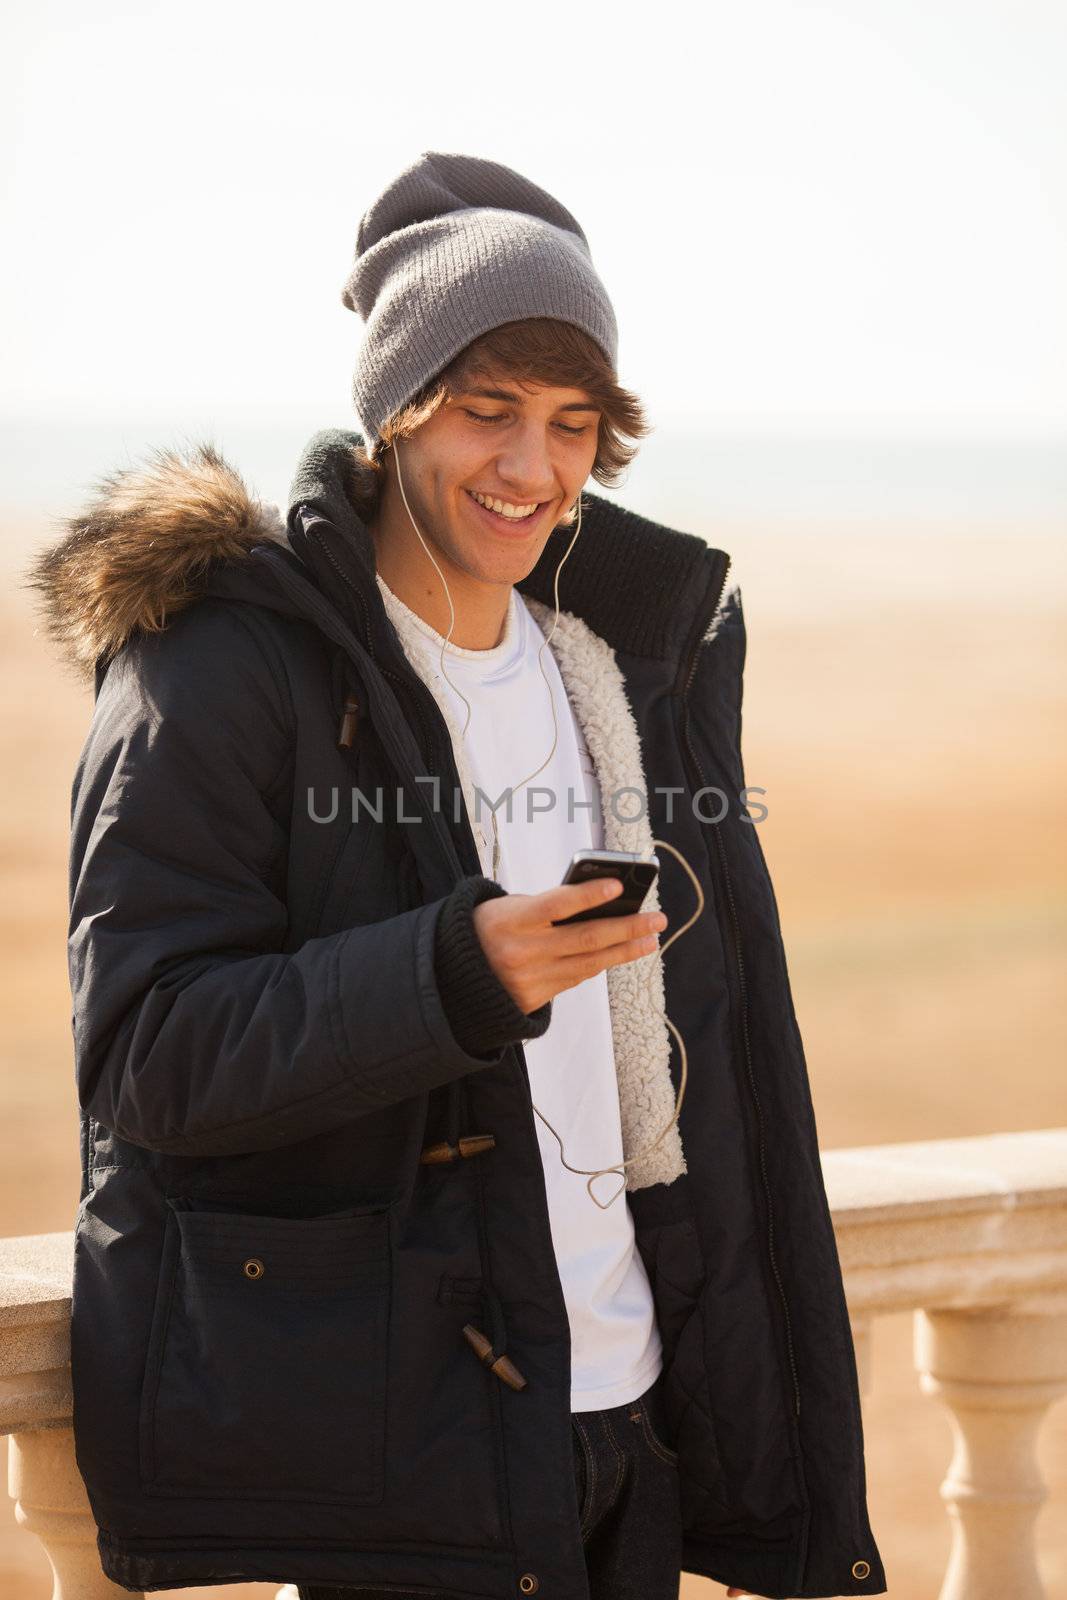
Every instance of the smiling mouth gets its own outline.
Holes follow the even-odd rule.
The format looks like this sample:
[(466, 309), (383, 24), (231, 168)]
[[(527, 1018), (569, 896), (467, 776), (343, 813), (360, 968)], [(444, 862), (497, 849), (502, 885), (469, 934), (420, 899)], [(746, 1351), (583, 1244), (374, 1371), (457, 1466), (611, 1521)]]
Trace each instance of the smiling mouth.
[(477, 497), (474, 491), (466, 489), (465, 492), (474, 505), (484, 514), (492, 519), (498, 526), (517, 529), (527, 528), (537, 520), (548, 502), (537, 503), (532, 510), (522, 515), (511, 515), (493, 510)]

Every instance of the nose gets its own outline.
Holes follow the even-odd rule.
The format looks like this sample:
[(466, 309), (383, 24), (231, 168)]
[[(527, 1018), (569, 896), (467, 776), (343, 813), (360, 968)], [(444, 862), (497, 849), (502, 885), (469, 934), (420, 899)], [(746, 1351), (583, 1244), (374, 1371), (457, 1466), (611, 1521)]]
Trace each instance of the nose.
[(512, 435), (501, 447), (496, 459), (495, 468), (499, 480), (522, 501), (544, 501), (552, 498), (555, 492), (555, 477), (549, 441), (544, 427), (532, 423), (512, 430)]

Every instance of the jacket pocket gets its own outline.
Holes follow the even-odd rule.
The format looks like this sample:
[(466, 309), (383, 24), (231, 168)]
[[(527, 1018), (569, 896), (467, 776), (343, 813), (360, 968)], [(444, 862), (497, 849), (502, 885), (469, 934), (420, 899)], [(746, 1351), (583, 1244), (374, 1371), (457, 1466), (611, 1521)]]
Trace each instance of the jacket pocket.
[(212, 1202), (170, 1196), (139, 1414), (139, 1463), (142, 1487), (150, 1494), (374, 1505), (383, 1498), (391, 1263), (388, 1205), (367, 1206), (316, 1217), (289, 1217), (203, 1208)]
[(665, 1442), (661, 1436), (662, 1422), (654, 1422), (645, 1399), (641, 1398), (637, 1401), (635, 1414), (639, 1417), (640, 1425), (647, 1444), (654, 1454), (671, 1465), (677, 1465), (679, 1460), (678, 1452)]

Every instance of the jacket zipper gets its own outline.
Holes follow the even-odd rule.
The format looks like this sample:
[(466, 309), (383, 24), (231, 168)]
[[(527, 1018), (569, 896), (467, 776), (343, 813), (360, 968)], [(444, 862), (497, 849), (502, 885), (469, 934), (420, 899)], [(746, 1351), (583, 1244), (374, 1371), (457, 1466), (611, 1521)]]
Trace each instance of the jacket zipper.
[[(746, 1072), (757, 1119), (759, 1162), (767, 1213), (767, 1238), (769, 1259), (783, 1312), (788, 1356), (792, 1379), (795, 1417), (800, 1415), (800, 1395), (790, 1315), (775, 1253), (773, 1207), (768, 1177), (763, 1114), (753, 1067), (748, 1024), (748, 1001), (739, 923), (727, 859), (718, 824), (714, 824), (714, 836), (730, 912), (732, 940), (741, 995), (741, 1016)], [(706, 629), (703, 625), (692, 649), (682, 695), (683, 711), (683, 733), (685, 752), (691, 765), (690, 778), (695, 774), (702, 788), (707, 784), (691, 738), (689, 695)], [(713, 618), (721, 602), (730, 565), (728, 556), (711, 614)]]

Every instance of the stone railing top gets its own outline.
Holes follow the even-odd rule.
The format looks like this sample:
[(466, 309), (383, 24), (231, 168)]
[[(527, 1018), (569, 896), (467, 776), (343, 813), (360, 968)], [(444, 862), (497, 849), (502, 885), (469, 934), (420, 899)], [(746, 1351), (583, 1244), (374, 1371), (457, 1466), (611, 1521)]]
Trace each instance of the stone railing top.
[(72, 1231), (0, 1239), (0, 1434), (68, 1426), (72, 1413), (70, 1373), (70, 1321), (74, 1236)]
[(911, 1309), (1023, 1307), (1067, 1295), (1067, 1127), (1042, 1130), (835, 1150), (822, 1153), (822, 1163), (851, 1314)]
[(0, 1328), (70, 1317), (74, 1238), (73, 1231), (68, 1231), (0, 1239)]
[(835, 1223), (883, 1222), (896, 1217), (938, 1216), (953, 1212), (1028, 1205), (1067, 1204), (1067, 1127), (1039, 1130), (822, 1151), (823, 1174)]

